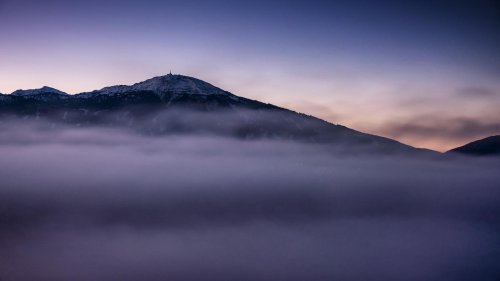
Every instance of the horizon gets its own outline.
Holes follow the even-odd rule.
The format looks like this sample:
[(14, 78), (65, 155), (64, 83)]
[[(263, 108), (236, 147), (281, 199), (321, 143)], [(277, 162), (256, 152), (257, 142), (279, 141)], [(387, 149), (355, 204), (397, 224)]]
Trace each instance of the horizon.
[[(157, 75), (152, 77), (146, 78), (142, 80), (125, 84), (120, 84), (106, 85), (99, 88), (86, 90), (81, 92), (71, 93), (58, 88), (56, 88), (50, 85), (44, 85), (40, 87), (31, 89), (19, 89), (7, 94), (11, 94), (19, 90), (35, 90), (47, 87), (52, 89), (59, 90), (67, 94), (72, 95), (80, 94), (100, 90), (105, 87), (121, 85), (131, 85), (142, 82), (149, 79), (171, 75), (176, 75), (199, 79), (212, 85), (225, 91), (225, 89), (208, 81), (189, 75), (178, 73), (173, 73), (170, 69), (169, 73), (161, 75)], [(395, 138), (393, 139), (400, 141), (401, 143), (410, 145), (419, 148), (432, 150), (438, 152), (445, 153), (453, 149), (455, 149), (475, 141), (481, 140), (489, 137), (496, 136), (499, 134), (495, 134), (491, 135), (488, 135), (468, 140), (465, 142), (452, 147), (447, 145), (445, 149), (438, 149), (430, 147), (425, 147), (419, 146), (399, 140)], [(325, 119), (307, 112), (303, 112), (297, 111), (298, 112), (308, 114), (317, 117), (333, 124), (344, 125), (346, 124), (335, 123), (330, 120)], [(371, 132), (361, 131), (362, 132), (390, 138), (391, 137), (387, 136)], [(295, 110), (291, 108), (287, 108), (283, 106), (283, 108), (293, 110)], [(230, 92), (235, 95), (240, 96), (236, 93)], [(357, 130), (357, 128), (349, 127), (353, 129)]]
[(500, 133), (500, 114), (496, 107), (500, 100), (500, 36), (497, 31), (500, 21), (500, 9), (496, 1), (380, 1), (375, 4), (366, 0), (348, 1), (239, 1), (235, 3), (226, 0), (204, 1), (150, 0), (138, 2), (132, 0), (84, 1), (47, 0), (42, 3), (31, 0), (2, 0), (0, 4), (0, 37), (2, 41), (0, 52), (0, 93), (8, 93), (21, 88), (36, 88), (45, 84), (72, 94), (117, 84), (128, 84), (169, 72), (187, 73), (236, 94), (316, 116), (329, 122), (341, 124), (365, 132), (389, 137), (414, 146), (443, 151), (482, 137)]
[(0, 0), (0, 273), (0, 281), (110, 281), (305, 281), (313, 280), (454, 281), (500, 280), (500, 1), (494, 0), (135, 0)]

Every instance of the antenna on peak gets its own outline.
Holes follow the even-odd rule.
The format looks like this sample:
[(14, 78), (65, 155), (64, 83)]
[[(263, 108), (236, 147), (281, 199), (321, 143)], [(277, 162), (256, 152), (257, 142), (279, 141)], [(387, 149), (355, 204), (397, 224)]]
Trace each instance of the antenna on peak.
[(172, 75), (172, 71), (170, 69), (169, 75)]

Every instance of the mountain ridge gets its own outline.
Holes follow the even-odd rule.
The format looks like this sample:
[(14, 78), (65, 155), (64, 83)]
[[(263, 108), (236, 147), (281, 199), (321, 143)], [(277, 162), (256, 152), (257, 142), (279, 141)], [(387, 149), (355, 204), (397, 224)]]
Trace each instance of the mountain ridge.
[(232, 94), (202, 80), (192, 77), (180, 75), (169, 74), (167, 75), (154, 77), (131, 85), (118, 85), (109, 87), (105, 87), (100, 90), (94, 91), (92, 92), (99, 92), (109, 94), (121, 93), (129, 91), (152, 91), (158, 94), (171, 91), (180, 94), (198, 94), (202, 95), (215, 94)]
[(467, 155), (476, 156), (496, 156), (500, 155), (500, 135), (495, 135), (484, 138), (470, 142), (464, 145), (450, 150), (445, 153), (451, 153)]
[(363, 133), (341, 125), (333, 124), (315, 117), (258, 101), (238, 96), (199, 79), (187, 76), (170, 74), (151, 78), (131, 85), (121, 85), (106, 87), (99, 90), (70, 95), (53, 88), (45, 87), (25, 95), (0, 95), (0, 116), (17, 116), (26, 120), (43, 118), (54, 124), (60, 123), (78, 126), (115, 126), (135, 129), (144, 134), (155, 135), (175, 133), (203, 133), (228, 135), (246, 139), (261, 138), (296, 140), (317, 143), (351, 145), (355, 144), (380, 150), (424, 151), (384, 137)]
[(43, 94), (48, 93), (53, 93), (63, 95), (68, 95), (68, 94), (64, 92), (54, 88), (46, 86), (43, 86), (43, 87), (35, 89), (29, 89), (25, 90), (21, 89), (15, 91), (11, 93), (11, 95), (16, 96), (31, 96)]

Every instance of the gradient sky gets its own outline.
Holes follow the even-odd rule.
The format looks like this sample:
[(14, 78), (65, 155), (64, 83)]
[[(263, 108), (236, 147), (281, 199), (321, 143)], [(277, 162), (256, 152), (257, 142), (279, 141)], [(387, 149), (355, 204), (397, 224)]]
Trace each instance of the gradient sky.
[(37, 88), (48, 85), (73, 94), (117, 84), (132, 84), (170, 71), (199, 78), (239, 95), (271, 103), (313, 115), (363, 131), (390, 137), (415, 146), (445, 150), (475, 139), (500, 133), (500, 6), (493, 1), (283, 1), (211, 1), (207, 0), (161, 1), (147, 0), (137, 1), (123, 0), (119, 1), (89, 0), (62, 1), (0, 0), (0, 92), (9, 93), (17, 89)]

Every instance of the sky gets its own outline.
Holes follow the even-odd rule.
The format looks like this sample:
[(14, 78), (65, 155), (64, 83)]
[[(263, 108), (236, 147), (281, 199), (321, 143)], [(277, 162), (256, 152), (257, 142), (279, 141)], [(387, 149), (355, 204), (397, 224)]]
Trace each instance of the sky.
[(394, 138), (410, 145), (444, 151), (473, 140), (500, 133), (500, 6), (494, 1), (481, 0), (477, 1), (285, 1), (165, 0), (122, 1), (86, 0), (64, 1), (0, 0), (0, 92), (5, 94), (15, 90), (51, 86), (72, 94), (118, 84), (132, 84), (170, 71), (199, 78), (238, 95), (271, 103), (315, 116), (362, 131)]

